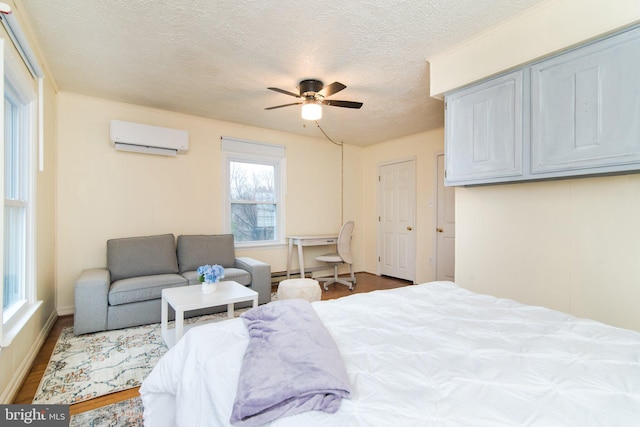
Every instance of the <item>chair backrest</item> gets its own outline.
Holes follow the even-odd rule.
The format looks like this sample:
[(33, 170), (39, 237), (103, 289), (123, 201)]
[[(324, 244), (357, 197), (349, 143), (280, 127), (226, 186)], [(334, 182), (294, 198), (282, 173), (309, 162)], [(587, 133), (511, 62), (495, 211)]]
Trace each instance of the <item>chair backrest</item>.
[(344, 262), (348, 264), (352, 264), (353, 260), (351, 250), (351, 242), (352, 234), (354, 227), (354, 221), (348, 221), (343, 224), (340, 231), (338, 238), (337, 249), (338, 255), (342, 258)]

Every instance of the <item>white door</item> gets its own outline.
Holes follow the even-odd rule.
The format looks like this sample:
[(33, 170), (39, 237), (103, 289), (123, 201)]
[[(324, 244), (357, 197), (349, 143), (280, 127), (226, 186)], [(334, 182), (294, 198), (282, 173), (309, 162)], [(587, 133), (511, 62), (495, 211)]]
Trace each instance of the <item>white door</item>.
[(455, 187), (446, 187), (444, 184), (444, 172), (445, 168), (444, 155), (437, 155), (437, 202), (436, 225), (436, 280), (442, 280), (453, 281), (455, 269)]
[(379, 166), (379, 225), (378, 238), (379, 270), (380, 274), (407, 280), (415, 281), (415, 159), (393, 163)]

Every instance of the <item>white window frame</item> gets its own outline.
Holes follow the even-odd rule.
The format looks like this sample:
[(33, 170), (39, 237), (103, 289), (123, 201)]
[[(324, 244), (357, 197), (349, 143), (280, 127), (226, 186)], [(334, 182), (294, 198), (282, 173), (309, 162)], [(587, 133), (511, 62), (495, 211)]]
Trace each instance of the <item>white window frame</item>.
[(276, 193), (276, 228), (274, 240), (264, 241), (235, 242), (235, 247), (262, 247), (279, 246), (285, 244), (285, 224), (286, 166), (285, 147), (280, 145), (249, 141), (226, 137), (221, 137), (221, 143), (224, 177), (224, 209), (223, 216), (225, 233), (231, 233), (231, 206), (232, 202), (230, 191), (230, 166), (231, 162), (251, 163), (274, 166), (275, 180), (274, 186)]
[(35, 235), (35, 192), (37, 153), (36, 146), (38, 138), (38, 94), (34, 87), (34, 81), (24, 67), (22, 60), (14, 55), (10, 50), (6, 48), (4, 40), (0, 40), (0, 66), (3, 77), (0, 81), (0, 91), (2, 95), (2, 103), (0, 107), (0, 147), (0, 197), (3, 201), (3, 206), (0, 212), (0, 234), (2, 242), (0, 249), (0, 288), (4, 289), (4, 251), (5, 247), (4, 222), (5, 190), (5, 161), (4, 157), (5, 147), (4, 131), (5, 125), (4, 120), (5, 116), (4, 107), (5, 91), (11, 91), (12, 96), (19, 104), (19, 123), (20, 131), (28, 141), (26, 157), (28, 165), (26, 171), (26, 252), (24, 272), (25, 276), (24, 287), (24, 299), (20, 305), (11, 310), (10, 315), (5, 319), (3, 296), (3, 292), (0, 293), (0, 347), (7, 347), (35, 312), (42, 302), (36, 300)]

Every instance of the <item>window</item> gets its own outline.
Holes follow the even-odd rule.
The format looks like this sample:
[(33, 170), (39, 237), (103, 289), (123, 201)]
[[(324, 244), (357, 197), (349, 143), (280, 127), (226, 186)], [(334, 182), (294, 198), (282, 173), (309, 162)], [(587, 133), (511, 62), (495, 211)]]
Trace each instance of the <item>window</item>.
[(35, 89), (35, 81), (30, 78), (20, 61), (3, 51), (4, 46), (0, 46), (0, 55), (3, 59), (3, 125), (4, 140), (2, 169), (3, 210), (0, 218), (2, 222), (3, 254), (1, 267), (2, 277), (2, 326), (0, 330), (0, 346), (7, 346), (38, 305), (35, 304), (34, 225), (34, 189), (35, 173), (36, 113), (37, 97)]
[(225, 160), (226, 180), (226, 207), (225, 224), (227, 231), (233, 234), (237, 246), (258, 246), (284, 243), (284, 204), (283, 199), (284, 147), (280, 146), (223, 138), (222, 145)]
[(4, 229), (4, 278), (3, 301), (3, 324), (25, 302), (26, 250), (28, 195), (27, 186), (28, 154), (29, 148), (21, 131), (20, 120), (23, 111), (10, 85), (6, 84), (4, 105), (5, 171)]

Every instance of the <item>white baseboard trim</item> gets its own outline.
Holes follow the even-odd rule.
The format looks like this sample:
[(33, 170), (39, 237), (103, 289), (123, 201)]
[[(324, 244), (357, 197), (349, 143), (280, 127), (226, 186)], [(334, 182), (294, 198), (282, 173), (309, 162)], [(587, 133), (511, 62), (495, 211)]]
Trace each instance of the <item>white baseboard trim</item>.
[(57, 308), (57, 312), (58, 316), (62, 316), (73, 315), (75, 311), (75, 307), (73, 306), (69, 306), (71, 307), (59, 307)]
[(26, 356), (13, 375), (9, 384), (5, 389), (0, 396), (0, 402), (7, 403), (12, 403), (19, 391), (30, 370), (33, 363), (39, 351), (43, 345), (58, 317), (58, 316), (55, 310), (50, 313), (50, 316), (31, 346)]

